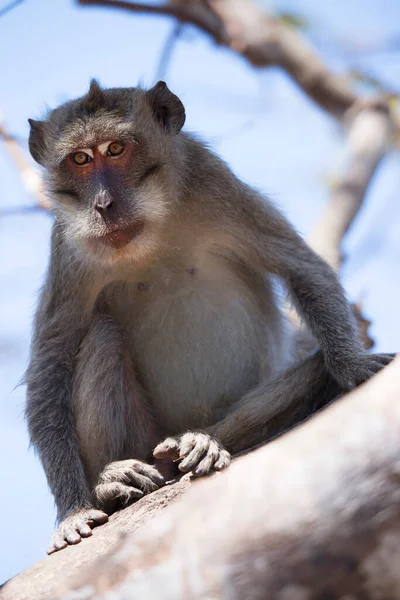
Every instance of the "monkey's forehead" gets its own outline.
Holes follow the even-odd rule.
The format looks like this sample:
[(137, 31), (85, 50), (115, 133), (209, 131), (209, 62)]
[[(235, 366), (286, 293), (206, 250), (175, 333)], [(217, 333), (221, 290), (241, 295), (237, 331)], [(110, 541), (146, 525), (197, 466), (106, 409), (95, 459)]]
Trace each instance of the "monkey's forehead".
[(65, 124), (56, 131), (52, 141), (53, 155), (53, 163), (58, 164), (63, 160), (72, 152), (80, 148), (89, 148), (97, 146), (106, 140), (118, 140), (124, 142), (135, 141), (135, 134), (136, 128), (134, 119), (129, 120), (107, 114), (100, 114), (90, 117), (83, 118), (81, 117), (70, 121)]
[(52, 151), (52, 163), (60, 163), (70, 152), (83, 147), (94, 147), (106, 140), (118, 139), (125, 142), (131, 141), (139, 122), (147, 121), (146, 116), (148, 109), (143, 91), (138, 88), (114, 88), (107, 90), (97, 90), (95, 100), (91, 96), (91, 92), (80, 98), (68, 102), (50, 112), (48, 119), (51, 135), (48, 141)]

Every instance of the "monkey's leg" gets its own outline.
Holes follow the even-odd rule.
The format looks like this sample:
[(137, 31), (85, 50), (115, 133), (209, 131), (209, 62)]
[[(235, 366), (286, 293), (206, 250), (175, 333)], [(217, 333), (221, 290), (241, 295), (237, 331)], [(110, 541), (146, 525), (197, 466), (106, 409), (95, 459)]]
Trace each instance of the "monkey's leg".
[(154, 455), (158, 458), (168, 458), (175, 461), (180, 460), (179, 469), (185, 472), (192, 471), (195, 476), (204, 475), (213, 470), (220, 470), (230, 464), (230, 457), (227, 450), (232, 454), (248, 449), (272, 437), (277, 434), (278, 421), (281, 414), (285, 416), (279, 422), (281, 429), (288, 429), (295, 419), (300, 420), (326, 402), (328, 398), (332, 399), (340, 394), (340, 387), (326, 369), (322, 353), (319, 351), (313, 355), (286, 372), (274, 381), (262, 382), (249, 392), (230, 409), (224, 419), (207, 428), (205, 432), (188, 432), (183, 435), (166, 439), (154, 449)]
[(318, 351), (297, 364), (284, 373), (274, 381), (262, 382), (255, 388), (251, 390), (237, 403), (233, 406), (224, 419), (207, 429), (210, 434), (214, 436), (233, 454), (246, 450), (269, 440), (303, 420), (344, 393), (343, 389), (332, 376), (326, 368), (322, 351)]
[[(327, 369), (321, 350), (294, 366), (273, 382), (262, 383), (243, 397), (229, 412), (225, 418), (206, 430), (214, 436), (233, 454), (249, 449), (273, 438), (294, 426), (348, 391), (347, 388), (342, 387)], [(371, 363), (382, 361), (390, 362), (394, 356), (389, 354), (369, 354)]]
[[(154, 454), (158, 457), (182, 460), (180, 467), (182, 471), (193, 470), (194, 475), (203, 475), (212, 470), (219, 470), (229, 465), (229, 455), (224, 448), (233, 455), (268, 441), (299, 423), (340, 396), (346, 391), (339, 385), (326, 368), (322, 353), (318, 351), (287, 371), (274, 381), (263, 382), (244, 396), (241, 400), (232, 407), (224, 419), (207, 428), (205, 433), (191, 432), (175, 438), (168, 438), (156, 447)], [(217, 447), (220, 459), (210, 461), (209, 449)], [(201, 441), (201, 436), (205, 436), (205, 440)], [(387, 355), (388, 360), (392, 357)]]
[(151, 450), (159, 439), (154, 422), (136, 380), (131, 359), (124, 345), (123, 333), (119, 325), (111, 316), (97, 316), (81, 344), (75, 363), (72, 391), (72, 399), (74, 422), (81, 457), (92, 494), (92, 504), (88, 503), (63, 518), (52, 539), (52, 545), (47, 552), (51, 553), (81, 541), (81, 537), (90, 536), (92, 528), (107, 521), (107, 515), (103, 510), (110, 512), (119, 504), (124, 504), (129, 499), (136, 498), (163, 485), (163, 478), (154, 467), (131, 458), (142, 459), (151, 454)]
[(155, 468), (141, 461), (149, 456), (154, 445), (161, 437), (157, 434), (154, 419), (137, 382), (130, 354), (125, 347), (123, 333), (117, 321), (109, 316), (97, 316), (94, 321), (80, 348), (78, 356), (73, 386), (73, 406), (75, 422), (81, 455), (97, 507), (109, 513), (119, 506), (154, 490), (163, 485), (164, 479)]

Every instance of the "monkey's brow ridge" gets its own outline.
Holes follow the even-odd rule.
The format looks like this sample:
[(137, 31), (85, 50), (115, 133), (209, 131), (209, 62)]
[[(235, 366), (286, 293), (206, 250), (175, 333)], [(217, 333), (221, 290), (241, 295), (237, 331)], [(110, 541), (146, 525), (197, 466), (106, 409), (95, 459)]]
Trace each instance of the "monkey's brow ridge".
[(134, 123), (131, 121), (113, 120), (107, 119), (106, 123), (101, 119), (95, 117), (86, 123), (77, 121), (68, 125), (61, 133), (54, 145), (54, 164), (58, 165), (73, 151), (83, 148), (89, 148), (94, 147), (105, 141), (112, 140), (116, 138), (122, 142), (138, 143), (134, 131)]

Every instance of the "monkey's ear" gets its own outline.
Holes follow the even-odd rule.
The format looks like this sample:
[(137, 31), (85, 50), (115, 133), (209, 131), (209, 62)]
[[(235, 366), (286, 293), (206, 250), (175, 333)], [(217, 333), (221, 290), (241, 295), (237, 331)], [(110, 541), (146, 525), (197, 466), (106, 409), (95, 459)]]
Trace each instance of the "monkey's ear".
[(89, 91), (84, 98), (84, 106), (86, 110), (95, 112), (97, 110), (102, 106), (104, 99), (103, 91), (100, 86), (96, 79), (92, 79), (90, 83)]
[(45, 141), (47, 125), (47, 121), (37, 121), (32, 119), (28, 119), (30, 126), (29, 145), (29, 149), (32, 156), (35, 161), (43, 166), (43, 162), (46, 150), (46, 145)]
[(177, 134), (182, 128), (185, 122), (185, 110), (183, 105), (179, 98), (170, 91), (165, 82), (160, 81), (152, 88), (145, 93), (151, 106), (155, 118), (170, 134)]

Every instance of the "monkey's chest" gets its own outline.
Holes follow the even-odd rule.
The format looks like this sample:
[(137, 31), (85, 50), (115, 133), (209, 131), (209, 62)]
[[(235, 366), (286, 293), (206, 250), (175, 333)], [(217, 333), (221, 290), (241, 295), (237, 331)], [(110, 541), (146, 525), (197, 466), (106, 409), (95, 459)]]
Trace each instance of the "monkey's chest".
[(215, 270), (205, 276), (197, 269), (191, 268), (183, 271), (165, 271), (157, 276), (145, 278), (125, 287), (124, 293), (118, 295), (113, 311), (126, 332), (134, 363), (156, 411), (163, 415), (163, 424), (167, 433), (176, 433), (189, 428), (202, 427), (217, 420), (227, 404), (233, 403), (249, 389), (256, 384), (260, 377), (262, 350), (268, 342), (269, 329), (266, 316), (257, 304), (250, 290), (234, 277)]

